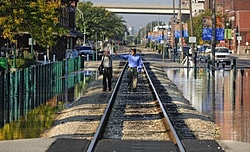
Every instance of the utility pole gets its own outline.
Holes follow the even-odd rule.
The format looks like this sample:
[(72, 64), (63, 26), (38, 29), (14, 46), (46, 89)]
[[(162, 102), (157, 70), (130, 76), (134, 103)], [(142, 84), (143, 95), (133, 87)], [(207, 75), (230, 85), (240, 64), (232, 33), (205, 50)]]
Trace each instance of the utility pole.
[[(190, 35), (192, 38), (194, 34), (193, 33), (193, 22), (192, 9), (192, 4), (191, 0), (189, 0), (190, 16)], [(194, 43), (191, 44), (192, 48), (192, 59), (194, 59)]]
[[(192, 2), (193, 1), (189, 0), (190, 15), (190, 34), (192, 38), (194, 35), (193, 30), (194, 32), (193, 27), (193, 22), (192, 7)], [(194, 68), (193, 66), (194, 70), (194, 76), (196, 80), (196, 56), (194, 46), (195, 48), (195, 43), (191, 43), (192, 53), (192, 57), (194, 64)]]
[(179, 41), (180, 45), (180, 50), (182, 50), (182, 52), (180, 52), (180, 63), (183, 58), (183, 52), (184, 54), (183, 46), (182, 37), (183, 39), (182, 30), (183, 32), (182, 21), (182, 17), (181, 8), (182, 10), (181, 4), (181, 0), (179, 0), (179, 17), (180, 31), (180, 43)]
[(213, 4), (212, 15), (212, 74), (214, 78), (215, 68), (215, 55), (216, 39), (216, 0), (213, 0)]
[(173, 35), (172, 34), (173, 39), (171, 40), (173, 40), (172, 44), (173, 44), (172, 48), (176, 48), (173, 50), (173, 60), (175, 63), (175, 51), (177, 51), (177, 45), (175, 45), (176, 41), (175, 43), (175, 0), (173, 0), (173, 23), (172, 27)]
[(97, 62), (97, 49), (98, 45), (97, 34), (97, 30), (95, 34), (96, 42), (96, 48), (95, 52), (96, 56), (95, 57)]
[[(211, 106), (214, 107), (215, 105), (215, 55), (216, 39), (216, 0), (211, 1), (213, 2), (212, 5), (213, 3), (212, 16), (212, 99), (211, 103), (212, 101)], [(214, 111), (211, 112), (214, 113)]]

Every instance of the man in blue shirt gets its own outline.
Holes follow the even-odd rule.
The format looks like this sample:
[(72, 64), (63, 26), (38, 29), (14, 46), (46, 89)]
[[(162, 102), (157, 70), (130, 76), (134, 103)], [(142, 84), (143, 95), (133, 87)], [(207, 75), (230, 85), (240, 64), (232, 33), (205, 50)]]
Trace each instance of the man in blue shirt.
[[(138, 72), (141, 72), (142, 67), (143, 65), (142, 66), (142, 61), (141, 56), (136, 54), (136, 49), (131, 49), (130, 48), (131, 52), (132, 53), (124, 55), (120, 54), (118, 56), (120, 58), (127, 59), (128, 61), (128, 87), (129, 91), (136, 91), (137, 87), (138, 76)], [(117, 55), (117, 53), (115, 54)]]

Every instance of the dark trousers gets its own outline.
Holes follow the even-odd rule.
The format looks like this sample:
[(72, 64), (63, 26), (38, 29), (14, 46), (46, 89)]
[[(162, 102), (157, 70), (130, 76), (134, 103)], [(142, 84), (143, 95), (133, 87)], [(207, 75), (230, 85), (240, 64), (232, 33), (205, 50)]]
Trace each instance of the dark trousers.
[(107, 80), (108, 82), (108, 87), (111, 92), (112, 87), (111, 89), (112, 82), (111, 84), (112, 74), (112, 68), (104, 68), (103, 79), (103, 90), (106, 91), (107, 89)]
[(129, 66), (128, 71), (128, 85), (129, 89), (136, 89), (137, 88), (137, 84), (138, 78), (137, 68), (130, 68)]

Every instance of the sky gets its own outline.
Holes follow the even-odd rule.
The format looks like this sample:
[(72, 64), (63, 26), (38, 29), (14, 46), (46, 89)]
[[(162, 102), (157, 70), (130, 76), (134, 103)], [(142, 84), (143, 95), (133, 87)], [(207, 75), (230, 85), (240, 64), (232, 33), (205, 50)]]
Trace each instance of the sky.
[[(118, 15), (123, 17), (123, 18), (126, 22), (127, 27), (132, 26), (137, 31), (141, 28), (139, 27), (144, 27), (149, 23), (153, 21), (159, 21), (157, 20), (164, 22), (169, 22), (169, 21), (172, 16), (168, 15), (158, 15), (140, 14), (116, 14)], [(134, 4), (166, 4), (173, 4), (173, 0), (88, 0), (95, 4)], [(176, 0), (176, 4), (178, 3), (177, 0)]]

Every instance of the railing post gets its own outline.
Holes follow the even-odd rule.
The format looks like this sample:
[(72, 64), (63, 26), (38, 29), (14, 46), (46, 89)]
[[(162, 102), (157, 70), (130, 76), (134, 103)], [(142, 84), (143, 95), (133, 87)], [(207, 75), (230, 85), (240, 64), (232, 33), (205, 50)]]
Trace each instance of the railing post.
[(3, 127), (4, 125), (4, 100), (5, 96), (3, 95), (5, 95), (4, 90), (7, 89), (3, 86), (5, 86), (4, 83), (4, 73), (0, 73), (0, 95), (1, 93), (0, 100), (0, 127)]

